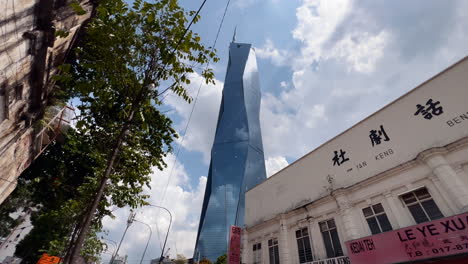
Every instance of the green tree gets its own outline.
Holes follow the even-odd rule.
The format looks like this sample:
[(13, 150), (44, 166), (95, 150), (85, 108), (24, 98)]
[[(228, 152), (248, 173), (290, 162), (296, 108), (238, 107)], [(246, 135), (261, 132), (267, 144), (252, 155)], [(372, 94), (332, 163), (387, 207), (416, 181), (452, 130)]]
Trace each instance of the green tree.
[(184, 255), (180, 254), (177, 254), (177, 257), (174, 262), (177, 264), (183, 264), (187, 263), (187, 259)]
[(6, 237), (19, 223), (20, 225), (20, 220), (16, 217), (10, 217), (11, 214), (19, 211), (23, 211), (27, 210), (30, 206), (29, 199), (29, 193), (27, 189), (22, 187), (23, 186), (18, 186), (9, 197), (8, 196), (1, 205), (0, 210), (0, 237)]
[(227, 262), (227, 256), (228, 255), (224, 254), (220, 256), (219, 256), (216, 261), (215, 264), (226, 264)]
[(203, 260), (200, 260), (198, 264), (211, 264), (213, 263), (209, 260), (205, 258), (201, 259)]
[[(170, 119), (160, 112), (159, 108), (166, 93), (171, 91), (189, 102), (192, 100), (183, 86), (190, 83), (188, 75), (194, 72), (192, 64), (203, 64), (211, 60), (218, 61), (213, 51), (202, 46), (199, 35), (186, 29), (187, 17), (194, 16), (194, 23), (200, 18), (194, 11), (186, 12), (178, 4), (177, 0), (162, 0), (152, 3), (139, 0), (134, 1), (132, 6), (121, 0), (101, 0), (96, 10), (96, 15), (88, 25), (82, 44), (76, 51), (76, 56), (72, 63), (61, 67), (63, 74), (56, 78), (68, 89), (72, 95), (80, 100), (77, 133), (89, 137), (97, 157), (105, 166), (98, 166), (94, 177), (87, 178), (88, 184), (82, 187), (83, 192), (91, 195), (89, 204), (81, 213), (82, 217), (70, 238), (72, 247), (66, 262), (76, 263), (91, 225), (97, 225), (105, 214), (104, 208), (109, 205), (137, 207), (145, 204), (146, 196), (142, 194), (143, 186), (149, 186), (151, 167), (162, 169), (166, 166), (163, 159), (172, 148), (171, 143), (177, 135)], [(209, 69), (201, 73), (207, 83), (214, 82), (213, 71)]]
[[(54, 143), (25, 170), (19, 179), (18, 189), (25, 189), (28, 193), (27, 204), (35, 209), (31, 211), (31, 221), (34, 227), (28, 235), (18, 244), (15, 254), (23, 259), (23, 263), (36, 263), (43, 251), (53, 255), (61, 256), (65, 250), (71, 234), (78, 224), (81, 217), (80, 213), (84, 210), (85, 206), (90, 200), (90, 194), (86, 192), (90, 185), (98, 168), (104, 166), (99, 157), (93, 149), (91, 142), (81, 135), (72, 130), (65, 136), (65, 144)], [(92, 230), (87, 238), (87, 248), (82, 252), (86, 260), (95, 260), (103, 248), (95, 234), (101, 230), (99, 222), (95, 222)], [(104, 208), (100, 208), (100, 214), (111, 214)], [(13, 193), (14, 198), (17, 193)]]

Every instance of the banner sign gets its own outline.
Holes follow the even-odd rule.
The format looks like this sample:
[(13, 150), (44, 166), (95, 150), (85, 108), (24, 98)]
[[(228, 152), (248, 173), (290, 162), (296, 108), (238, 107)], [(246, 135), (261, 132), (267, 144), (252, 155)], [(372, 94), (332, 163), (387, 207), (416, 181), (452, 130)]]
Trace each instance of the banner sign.
[(46, 253), (44, 253), (38, 261), (37, 264), (58, 264), (60, 262), (60, 258), (55, 256), (51, 256)]
[(230, 229), (229, 252), (228, 250), (228, 264), (240, 264), (240, 254), (241, 234), (241, 228), (237, 226), (231, 226)]
[(352, 263), (368, 264), (379, 263), (397, 263), (444, 256), (464, 253), (468, 253), (468, 213), (457, 215), (400, 229), (383, 233), (346, 242), (349, 257)]

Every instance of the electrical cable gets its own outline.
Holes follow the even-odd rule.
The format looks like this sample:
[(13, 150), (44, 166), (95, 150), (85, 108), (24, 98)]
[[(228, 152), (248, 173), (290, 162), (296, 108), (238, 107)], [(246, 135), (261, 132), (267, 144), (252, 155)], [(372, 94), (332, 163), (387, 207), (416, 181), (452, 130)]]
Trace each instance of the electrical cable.
[[(199, 87), (196, 94), (190, 114), (181, 139), (178, 149), (174, 158), (173, 165), (170, 172), (168, 179), (168, 180), (164, 189), (163, 194), (161, 201), (161, 205), (162, 205), (165, 199), (168, 187), (171, 179), (173, 175), (174, 169), (176, 167), (177, 163), (177, 159), (179, 155), (185, 136), (187, 133), (190, 122), (198, 99), (201, 88), (203, 84), (203, 80), (201, 80)], [(228, 0), (225, 7), (223, 15), (218, 28), (215, 39), (210, 51), (213, 52), (216, 46), (219, 36), (228, 8), (229, 8), (230, 0)], [(210, 65), (208, 60), (205, 70), (206, 71)]]
[[(177, 159), (178, 157), (186, 134), (196, 105), (197, 101), (203, 82), (203, 80), (202, 80), (198, 89), (196, 96), (194, 100), (193, 105), (182, 136), (179, 145), (179, 147), (174, 158), (173, 166), (172, 166), (167, 183), (165, 187), (161, 201), (161, 205), (164, 202), (168, 186), (170, 182), (171, 177), (172, 177), (174, 169), (177, 163)], [(230, 3), (230, 0), (228, 0), (221, 20), (218, 29), (214, 42), (214, 43), (211, 48), (211, 51), (213, 51), (216, 45), (222, 26)], [(205, 68), (205, 72), (207, 70), (209, 66), (209, 62), (207, 62), (207, 64)]]

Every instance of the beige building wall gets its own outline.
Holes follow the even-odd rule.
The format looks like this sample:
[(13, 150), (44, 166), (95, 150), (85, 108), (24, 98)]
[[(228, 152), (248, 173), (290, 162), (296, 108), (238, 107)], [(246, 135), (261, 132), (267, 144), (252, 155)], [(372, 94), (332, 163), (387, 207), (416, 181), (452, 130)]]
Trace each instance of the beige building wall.
[[(425, 187), (440, 210), (445, 217), (468, 211), (468, 103), (468, 57), (461, 61), (351, 128), (300, 159), (246, 193), (246, 209), (242, 263), (253, 263), (252, 247), (253, 243), (262, 243), (262, 263), (269, 263), (268, 240), (275, 237), (279, 240), (280, 258), (282, 264), (291, 263), (299, 263), (298, 249), (295, 231), (307, 226), (313, 255), (315, 261), (322, 260), (327, 258), (319, 222), (329, 219), (335, 220), (344, 256), (348, 255), (344, 242), (372, 234), (363, 214), (363, 208), (379, 203), (383, 206), (393, 230), (417, 224), (415, 220), (401, 198), (401, 195)], [(430, 98), (440, 102), (439, 106), (443, 106), (443, 113), (426, 120), (422, 115), (415, 115), (417, 104), (424, 105)], [(390, 140), (372, 147), (369, 136), (370, 130), (379, 128), (382, 124)], [(347, 150), (349, 160), (338, 166), (331, 164), (333, 150)], [(366, 166), (358, 167), (363, 162), (367, 162)]]

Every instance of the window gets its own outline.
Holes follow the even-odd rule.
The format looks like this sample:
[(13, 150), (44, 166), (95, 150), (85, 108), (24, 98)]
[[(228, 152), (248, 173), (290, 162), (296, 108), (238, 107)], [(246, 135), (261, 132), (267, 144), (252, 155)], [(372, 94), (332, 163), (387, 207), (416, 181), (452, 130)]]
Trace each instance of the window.
[(8, 119), (8, 94), (6, 90), (6, 86), (4, 83), (0, 88), (0, 122), (1, 122), (6, 119)]
[(253, 245), (253, 264), (258, 264), (262, 263), (262, 256), (261, 243), (257, 243)]
[(381, 203), (380, 203), (367, 207), (362, 210), (365, 217), (372, 233), (373, 235), (391, 230), (392, 230), (392, 227), (386, 215), (383, 207)]
[(23, 96), (23, 86), (24, 88), (23, 84), (17, 84), (15, 88), (15, 99), (17, 100), (21, 100)]
[(279, 264), (280, 262), (279, 257), (279, 253), (278, 242), (277, 238), (273, 238), (273, 239), (268, 240), (269, 254), (270, 264)]
[(323, 238), (328, 258), (338, 257), (343, 255), (343, 253), (340, 242), (335, 223), (333, 219), (329, 219), (331, 220), (324, 221), (319, 223), (320, 228)]
[(427, 190), (426, 188), (422, 188), (412, 192), (401, 195), (402, 200), (406, 205), (413, 216), (415, 220), (418, 224), (420, 223), (437, 219), (444, 217), (443, 215)]
[(300, 263), (312, 262), (313, 260), (311, 246), (308, 232), (308, 228), (303, 228), (301, 229), (296, 231), (296, 236), (298, 249), (299, 259)]

